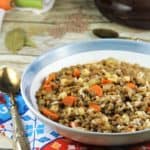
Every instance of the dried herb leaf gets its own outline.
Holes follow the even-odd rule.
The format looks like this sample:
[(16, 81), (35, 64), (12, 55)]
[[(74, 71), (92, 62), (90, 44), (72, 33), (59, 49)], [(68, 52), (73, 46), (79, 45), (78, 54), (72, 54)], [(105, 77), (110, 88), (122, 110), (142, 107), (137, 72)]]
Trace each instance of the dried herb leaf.
[(5, 40), (5, 44), (8, 49), (15, 53), (23, 47), (25, 42), (26, 35), (23, 29), (19, 28), (15, 28), (17, 29), (13, 29), (13, 30), (8, 32), (6, 35)]
[(14, 53), (16, 53), (17, 52), (25, 46), (27, 46), (31, 47), (36, 48), (36, 44), (28, 37), (25, 31), (21, 28), (18, 28), (14, 29), (10, 31), (6, 34), (5, 41), (5, 43), (6, 47)]
[(35, 48), (38, 47), (36, 45), (30, 38), (26, 37), (25, 41), (24, 46), (27, 46)]

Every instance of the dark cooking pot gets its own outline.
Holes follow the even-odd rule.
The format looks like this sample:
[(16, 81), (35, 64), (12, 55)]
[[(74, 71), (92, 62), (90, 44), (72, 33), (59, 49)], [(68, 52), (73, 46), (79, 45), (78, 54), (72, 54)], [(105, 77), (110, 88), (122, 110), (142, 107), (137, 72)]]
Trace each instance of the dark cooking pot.
[(141, 28), (150, 29), (150, 0), (95, 0), (96, 4), (99, 9), (105, 16), (114, 21), (116, 21), (123, 24), (129, 25), (135, 27)]

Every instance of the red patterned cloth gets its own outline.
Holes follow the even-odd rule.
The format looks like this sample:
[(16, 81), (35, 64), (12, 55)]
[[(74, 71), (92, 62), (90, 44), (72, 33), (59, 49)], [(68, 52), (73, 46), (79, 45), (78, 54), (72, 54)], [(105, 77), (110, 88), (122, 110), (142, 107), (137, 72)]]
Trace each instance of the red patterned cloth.
[(42, 150), (150, 150), (150, 142), (148, 145), (148, 143), (131, 146), (113, 147), (107, 147), (95, 146), (91, 145), (89, 146), (75, 142), (65, 138), (60, 138), (53, 141), (54, 142), (49, 143), (42, 148)]

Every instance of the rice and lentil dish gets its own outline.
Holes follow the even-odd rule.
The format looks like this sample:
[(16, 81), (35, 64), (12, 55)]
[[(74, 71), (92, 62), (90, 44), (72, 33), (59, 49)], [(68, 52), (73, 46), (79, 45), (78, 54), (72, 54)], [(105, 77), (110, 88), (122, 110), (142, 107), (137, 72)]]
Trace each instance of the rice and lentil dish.
[(48, 77), (44, 79), (40, 88), (36, 93), (37, 102), (40, 112), (49, 118), (53, 120), (66, 126), (83, 130), (91, 131), (96, 132), (132, 132), (146, 129), (150, 128), (150, 68), (145, 68), (140, 66), (136, 64), (130, 64), (126, 62), (122, 62), (112, 58), (107, 58), (109, 59), (102, 60), (98, 62), (89, 64), (77, 65), (66, 68), (61, 69), (60, 71), (51, 73)]

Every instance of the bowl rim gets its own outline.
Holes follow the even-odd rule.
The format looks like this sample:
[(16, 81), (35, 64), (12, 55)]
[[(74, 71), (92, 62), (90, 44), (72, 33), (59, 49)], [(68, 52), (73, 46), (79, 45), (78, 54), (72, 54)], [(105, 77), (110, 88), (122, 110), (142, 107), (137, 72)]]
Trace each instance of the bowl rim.
[[(53, 53), (57, 53), (57, 50), (69, 49), (73, 47), (81, 46), (80, 50), (81, 48), (82, 50), (82, 46), (86, 45), (94, 44), (103, 43), (119, 44), (127, 44), (128, 50), (122, 50), (125, 51), (126, 51), (138, 53), (147, 54), (150, 56), (150, 43), (141, 41), (128, 40), (120, 39), (97, 39), (95, 40), (91, 40), (78, 42), (74, 42), (70, 44), (65, 44), (64, 46), (60, 46), (49, 50), (45, 53), (39, 56), (30, 64), (26, 67), (22, 75), (21, 79), (20, 90), (21, 88), (21, 93), (26, 104), (29, 108), (34, 114), (36, 116), (41, 120), (42, 120), (47, 123), (49, 123), (58, 128), (58, 126), (64, 130), (71, 132), (74, 132), (86, 135), (103, 136), (131, 136), (139, 134), (143, 134), (149, 132), (150, 132), (150, 129), (146, 129), (132, 132), (123, 132), (111, 133), (95, 132), (83, 130), (78, 129), (65, 126), (65, 125), (58, 123), (50, 119), (43, 115), (31, 105), (29, 100), (25, 93), (24, 80), (25, 77), (28, 71), (41, 59), (42, 59), (48, 55), (46, 54)], [(140, 46), (139, 49), (134, 50), (129, 48), (131, 45)], [(67, 54), (66, 56), (62, 57), (63, 58), (69, 56), (71, 56)], [(143, 47), (145, 51), (142, 51), (141, 47)], [(121, 48), (119, 51), (122, 51)], [(104, 48), (101, 49), (104, 50)], [(100, 49), (99, 47), (98, 49)], [(77, 54), (76, 52), (75, 54)]]

